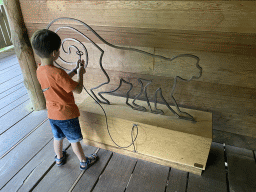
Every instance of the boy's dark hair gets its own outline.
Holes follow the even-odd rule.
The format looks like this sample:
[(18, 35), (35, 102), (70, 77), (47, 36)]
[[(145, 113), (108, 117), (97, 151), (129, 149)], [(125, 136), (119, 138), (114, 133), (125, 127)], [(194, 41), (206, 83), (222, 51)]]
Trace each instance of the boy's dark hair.
[(42, 58), (49, 58), (52, 52), (54, 51), (58, 51), (61, 45), (61, 40), (59, 36), (54, 32), (47, 29), (41, 29), (43, 30), (39, 30), (34, 33), (31, 38), (31, 43), (34, 50), (37, 55)]

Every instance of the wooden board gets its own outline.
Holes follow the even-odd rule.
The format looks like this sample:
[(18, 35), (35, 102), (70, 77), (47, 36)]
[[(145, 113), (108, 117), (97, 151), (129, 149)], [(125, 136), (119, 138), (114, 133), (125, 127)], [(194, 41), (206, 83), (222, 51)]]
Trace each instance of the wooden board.
[(189, 173), (184, 171), (179, 170), (172, 168), (171, 167), (167, 188), (166, 187), (166, 192), (184, 192), (186, 191), (188, 176)]
[[(104, 95), (106, 99), (110, 101), (111, 105), (105, 105), (107, 104), (102, 105), (106, 113), (109, 118), (113, 118), (113, 117), (126, 120), (158, 127), (189, 134), (206, 138), (211, 140), (212, 136), (212, 127), (211, 122), (212, 114), (208, 112), (204, 112), (190, 109), (180, 108), (180, 110), (188, 113), (192, 115), (198, 123), (192, 123), (191, 121), (181, 120), (176, 117), (165, 105), (161, 104), (158, 105), (158, 108), (164, 111), (164, 115), (157, 115), (149, 112), (148, 106), (147, 107), (147, 102), (139, 100), (135, 101), (138, 105), (146, 107), (148, 112), (143, 112), (136, 110), (131, 109), (125, 102), (127, 98), (110, 95)], [(102, 110), (92, 98), (87, 95), (85, 101), (79, 105), (80, 111), (84, 112), (83, 111), (100, 115), (104, 115)], [(154, 109), (154, 105), (153, 102), (150, 102), (152, 109)], [(174, 111), (178, 113), (177, 109), (173, 107)], [(81, 117), (86, 117), (85, 115), (81, 114)], [(130, 98), (129, 103), (133, 102)]]
[(0, 84), (1, 84), (19, 75), (21, 75), (21, 70), (19, 66), (18, 66), (14, 68), (14, 70), (7, 71), (6, 73), (2, 74), (1, 73), (1, 77)]
[(187, 192), (214, 192), (218, 191), (219, 192), (227, 192), (227, 185), (225, 167), (224, 153), (224, 149), (223, 145), (216, 143), (212, 143), (212, 144), (205, 171), (203, 172), (202, 176), (195, 175), (193, 174), (189, 174), (189, 176)]
[(18, 64), (18, 61), (16, 56), (14, 52), (13, 55), (3, 58), (0, 59), (0, 71), (4, 70), (14, 65)]
[(22, 89), (17, 90), (15, 94), (11, 94), (13, 95), (10, 97), (6, 97), (2, 99), (1, 98), (0, 110), (5, 107), (9, 105), (15, 101), (16, 100), (26, 95), (27, 95), (27, 91), (26, 88), (22, 88)]
[[(211, 143), (211, 136), (212, 132), (211, 127), (211, 114), (197, 111), (189, 110), (189, 112), (194, 113), (194, 115), (198, 121), (196, 124), (183, 120), (179, 120), (169, 114), (163, 106), (158, 107), (164, 110), (166, 115), (157, 115), (133, 110), (125, 105), (125, 99), (123, 98), (112, 96), (107, 96), (115, 103), (111, 105), (103, 105), (108, 118), (108, 123), (111, 135), (115, 142), (122, 146), (128, 146), (131, 142), (131, 130), (134, 124), (138, 124), (138, 131), (139, 133), (137, 141), (135, 143), (136, 152), (142, 155), (149, 156), (189, 167), (193, 167), (201, 170), (205, 168), (206, 163)], [(81, 127), (84, 139), (116, 147), (108, 134), (106, 127), (106, 121), (102, 111), (91, 98), (88, 98), (79, 106), (81, 115), (80, 120)], [(133, 152), (134, 148), (135, 147), (131, 146), (125, 150)], [(138, 101), (138, 104), (145, 105), (144, 103)], [(199, 122), (204, 122), (201, 126)], [(136, 134), (136, 128), (135, 130), (133, 134)], [(205, 131), (200, 131), (199, 129), (203, 129)], [(191, 146), (195, 146), (192, 149)]]
[[(55, 155), (53, 147), (53, 140), (50, 140), (46, 145), (42, 145), (40, 151), (22, 168), (5, 186), (1, 191), (6, 192), (15, 191), (26, 192), (32, 190), (35, 185), (39, 182), (40, 182), (40, 179), (44, 177), (46, 171), (50, 169), (51, 169), (51, 167), (55, 165), (54, 157)], [(63, 149), (69, 148), (70, 144), (66, 139), (65, 139), (63, 142)], [(41, 125), (43, 126), (45, 130), (51, 130), (50, 125), (49, 123), (44, 123), (48, 126)], [(23, 141), (27, 143), (28, 140)]]
[(256, 179), (256, 165), (253, 153), (253, 151), (235, 147), (231, 146), (226, 146), (226, 151), (228, 167), (228, 177), (229, 181), (230, 191), (239, 191), (254, 192), (256, 188), (256, 183), (254, 182)]
[[(23, 141), (12, 150), (4, 157), (0, 160), (0, 168), (1, 172), (0, 179), (0, 189), (2, 189), (4, 185), (26, 165), (48, 142), (52, 139), (52, 132), (48, 122), (46, 122), (30, 135)], [(10, 145), (14, 143), (14, 140), (11, 144), (9, 141), (10, 137), (6, 138), (1, 138), (1, 142), (4, 141)], [(6, 147), (1, 144), (2, 148), (1, 149)], [(12, 139), (15, 139), (15, 136), (13, 136)], [(29, 126), (28, 122), (26, 126)], [(24, 127), (20, 127), (21, 130)], [(18, 140), (17, 138), (16, 143)]]
[(16, 144), (21, 140), (29, 133), (32, 131), (39, 125), (47, 119), (47, 115), (46, 111), (33, 111), (33, 112), (29, 114), (26, 118), (24, 118), (9, 129), (1, 135), (1, 145), (2, 147), (0, 149), (0, 157), (10, 150), (14, 148), (12, 147), (16, 147), (15, 143)]
[(0, 70), (0, 77), (3, 78), (4, 78), (6, 73), (9, 72), (15, 71), (18, 67), (19, 69), (19, 65), (17, 64), (16, 64), (9, 66), (9, 67), (2, 70)]
[(169, 171), (169, 167), (164, 166), (155, 164), (153, 163), (140, 160), (138, 160), (130, 181), (128, 187), (127, 186), (126, 192), (135, 192), (133, 191), (140, 192), (146, 192), (144, 191), (151, 192), (163, 192), (165, 189), (167, 182), (167, 178)]
[[(112, 152), (107, 150), (102, 149), (101, 148), (97, 154), (99, 156), (99, 160), (95, 164), (83, 173), (82, 177), (79, 179), (78, 183), (76, 183), (72, 192), (81, 192), (79, 191), (89, 192), (93, 190), (94, 191), (95, 184), (96, 184), (101, 177), (103, 172), (105, 172), (106, 167), (107, 167), (109, 162), (112, 157)], [(84, 147), (82, 148), (86, 149), (86, 145), (82, 144)], [(92, 152), (87, 151), (86, 150), (87, 155)]]
[(161, 165), (174, 168), (185, 171), (187, 171), (201, 176), (202, 170), (197, 168), (184, 165), (178, 163), (172, 162), (158, 158), (150, 156), (144, 155), (146, 154), (135, 153), (131, 151), (125, 149), (121, 149), (117, 147), (115, 147), (111, 145), (104, 144), (90, 140), (84, 139), (83, 142), (89, 145), (105, 149), (121, 154), (139, 159), (146, 161), (155, 163)]
[(1, 126), (0, 132), (2, 133), (6, 130), (7, 130), (21, 120), (32, 112), (32, 110), (28, 108), (30, 104), (28, 96), (27, 95), (24, 97), (22, 97), (14, 102), (10, 105), (0, 110), (0, 121), (5, 122), (4, 125)]
[(16, 85), (21, 83), (22, 81), (23, 83), (23, 79), (21, 75), (20, 75), (18, 76), (17, 76), (10, 80), (0, 85), (0, 92), (2, 93), (8, 90), (9, 88), (10, 90), (11, 85), (16, 86)]
[(252, 150), (256, 150), (256, 138), (247, 136), (225, 132), (226, 131), (213, 130), (213, 142), (219, 143), (233, 146), (247, 149)]
[[(243, 87), (211, 83), (206, 82), (192, 81), (188, 83), (180, 81), (178, 81), (174, 96), (181, 107), (185, 107), (198, 110), (213, 112), (213, 129), (251, 137), (255, 137), (256, 133), (254, 128), (255, 126), (255, 107), (256, 102), (255, 97), (256, 89)], [(166, 100), (172, 105), (170, 94), (171, 88), (173, 84), (173, 79), (159, 76), (154, 76), (142, 75), (134, 73), (130, 73), (111, 71), (107, 70), (111, 80), (110, 85), (104, 86), (96, 92), (113, 90), (118, 87), (119, 82), (119, 78), (123, 77), (127, 80), (128, 78), (135, 85), (131, 92), (130, 97), (133, 97), (140, 92), (140, 87), (137, 79), (139, 77), (153, 80), (152, 86), (150, 85), (148, 89), (148, 94), (152, 100), (157, 87), (163, 87), (163, 94)], [(84, 86), (88, 89), (95, 87), (106, 81), (100, 70), (96, 69), (88, 69), (84, 79)], [(117, 94), (119, 96), (125, 96), (126, 91), (130, 90), (128, 86), (124, 85)], [(85, 100), (85, 91), (79, 95), (75, 95), (77, 101)], [(160, 103), (161, 99), (159, 99)], [(96, 77), (98, 78), (91, 78)]]
[[(67, 151), (68, 156), (67, 159), (67, 163), (63, 166), (59, 167), (55, 165), (34, 189), (33, 191), (54, 191), (58, 192), (63, 191), (68, 191), (81, 173), (79, 161), (76, 155), (73, 153), (71, 148), (70, 147)], [(86, 155), (94, 153), (96, 149), (95, 147), (87, 146), (83, 146), (84, 152)], [(96, 167), (98, 162), (93, 165)]]
[(93, 191), (98, 192), (119, 191), (125, 191), (126, 188), (128, 184), (132, 173), (137, 162), (137, 160), (133, 158), (115, 153), (114, 153), (111, 159), (103, 173), (100, 177)]
[(25, 88), (23, 82), (20, 83), (15, 86), (11, 87), (7, 90), (3, 92), (0, 93), (0, 100), (5, 97), (13, 93), (17, 90), (23, 88)]
[[(29, 100), (29, 99), (28, 95), (24, 95), (24, 96), (18, 99), (11, 103), (12, 104), (5, 107), (0, 110), (0, 118), (7, 114), (8, 113), (12, 110), (14, 109), (25, 102)], [(29, 102), (28, 104), (25, 106), (29, 106)], [(27, 107), (27, 111), (29, 110)]]
[[(59, 2), (53, 1), (54, 0), (37, 2), (30, 0), (21, 0), (21, 5), (24, 16), (25, 23), (48, 22), (53, 18), (64, 17), (66, 16), (79, 19), (86, 18), (88, 24), (102, 26), (115, 26), (139, 28), (168, 29), (204, 31), (234, 32), (239, 33), (254, 33), (255, 22), (249, 19), (255, 16), (254, 2), (248, 1), (242, 3), (235, 1), (228, 2), (224, 1), (217, 2), (185, 1), (178, 2), (168, 1), (162, 1), (152, 2), (144, 1), (141, 3), (138, 1), (101, 1), (98, 3), (87, 1), (72, 2), (67, 0)], [(30, 9), (32, 7), (35, 9)]]
[(9, 1), (4, 1), (4, 7), (7, 14), (11, 33), (12, 41), (20, 66), (23, 76), (25, 85), (28, 91), (34, 110), (42, 110), (46, 108), (45, 99), (42, 92), (41, 88), (36, 76), (36, 65), (33, 52), (30, 41), (28, 36), (26, 27), (23, 18), (23, 16), (20, 5), (20, 2), (13, 0)]

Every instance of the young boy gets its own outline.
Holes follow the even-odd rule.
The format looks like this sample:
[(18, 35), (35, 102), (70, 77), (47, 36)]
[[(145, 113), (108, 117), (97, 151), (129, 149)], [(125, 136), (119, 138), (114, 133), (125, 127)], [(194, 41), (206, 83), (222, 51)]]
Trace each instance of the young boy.
[[(74, 100), (73, 92), (79, 94), (82, 92), (83, 84), (83, 74), (85, 73), (84, 62), (79, 60), (76, 67), (70, 72), (68, 74), (63, 70), (54, 66), (53, 63), (59, 56), (60, 52), (59, 51), (61, 44), (61, 39), (57, 34), (47, 29), (43, 29), (35, 32), (31, 39), (32, 46), (36, 54), (40, 57), (41, 61), (37, 70), (37, 77), (46, 99), (46, 106), (48, 110), (48, 117), (51, 125), (54, 138), (54, 150), (56, 154), (55, 159), (57, 165), (60, 166), (66, 163), (66, 152), (62, 151), (63, 147), (63, 140), (66, 136), (70, 143), (74, 152), (80, 161), (80, 169), (84, 170), (91, 166), (98, 158), (96, 154), (93, 154), (86, 158), (80, 143), (82, 136), (78, 118), (80, 115), (79, 110)], [(71, 79), (76, 73), (78, 76), (77, 82)]]

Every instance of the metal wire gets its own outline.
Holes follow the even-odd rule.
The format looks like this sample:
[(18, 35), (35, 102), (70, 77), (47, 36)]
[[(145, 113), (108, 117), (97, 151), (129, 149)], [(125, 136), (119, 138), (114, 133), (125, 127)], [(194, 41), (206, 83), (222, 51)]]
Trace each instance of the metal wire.
[[(141, 91), (135, 98), (132, 103), (134, 106), (128, 103), (129, 97), (129, 93), (133, 87), (133, 85), (121, 78), (120, 81), (119, 86), (115, 89), (111, 91), (99, 92), (97, 97), (93, 91), (103, 86), (109, 84), (110, 79), (107, 73), (102, 65), (102, 59), (105, 51), (101, 49), (97, 44), (84, 34), (78, 30), (72, 27), (68, 26), (59, 27), (55, 32), (57, 33), (59, 30), (64, 28), (72, 30), (78, 33), (94, 45), (101, 53), (99, 61), (100, 67), (102, 71), (107, 79), (107, 81), (95, 87), (90, 89), (91, 92), (94, 97), (99, 103), (110, 104), (110, 102), (104, 97), (101, 95), (108, 93), (113, 93), (118, 90), (121, 86), (123, 82), (130, 85), (130, 90), (126, 94), (126, 104), (135, 110), (147, 111), (145, 107), (137, 105), (135, 101), (143, 92), (147, 102), (147, 103), (151, 113), (164, 114), (163, 110), (157, 109), (157, 98), (158, 92), (162, 100), (171, 112), (181, 119), (189, 120), (195, 122), (194, 117), (187, 113), (181, 111), (173, 95), (177, 84), (177, 79), (188, 82), (194, 79), (199, 79), (202, 75), (202, 68), (199, 64), (199, 57), (191, 54), (180, 54), (171, 58), (169, 58), (159, 55), (152, 54), (138, 49), (132, 48), (122, 47), (111, 44), (105, 40), (99, 35), (88, 25), (82, 21), (73, 18), (61, 17), (63, 18), (58, 18), (50, 22), (46, 29), (48, 29), (56, 22), (60, 20), (71, 20), (83, 25), (86, 29), (90, 31), (100, 40), (107, 45), (114, 48), (124, 50), (132, 51), (141, 53), (156, 58), (158, 58), (169, 61), (173, 61), (175, 59), (183, 57), (188, 57), (196, 59), (196, 66), (199, 70), (199, 74), (197, 76), (193, 76), (188, 80), (178, 76), (174, 77), (174, 82), (171, 93), (171, 99), (180, 114), (179, 114), (173, 110), (165, 99), (162, 94), (162, 89), (160, 88), (157, 89), (154, 95), (154, 105), (155, 109), (152, 110), (147, 93), (147, 88), (153, 81), (143, 79), (149, 83), (144, 87), (143, 86), (142, 79), (139, 78), (138, 80), (141, 85)], [(73, 38), (65, 38), (62, 43), (62, 47), (63, 51), (67, 54), (71, 54), (71, 47), (77, 50), (78, 59), (82, 59), (83, 52), (79, 50), (76, 46), (72, 45), (68, 47), (68, 52), (64, 48), (64, 43), (67, 41), (73, 41), (82, 45), (83, 47), (86, 58), (85, 67), (87, 67), (89, 58), (88, 57), (88, 53), (86, 48), (83, 43)], [(64, 63), (73, 64), (72, 62), (68, 62), (61, 58), (60, 58)], [(64, 69), (62, 66), (57, 63), (55, 64)], [(98, 96), (102, 99), (101, 101), (98, 97)]]

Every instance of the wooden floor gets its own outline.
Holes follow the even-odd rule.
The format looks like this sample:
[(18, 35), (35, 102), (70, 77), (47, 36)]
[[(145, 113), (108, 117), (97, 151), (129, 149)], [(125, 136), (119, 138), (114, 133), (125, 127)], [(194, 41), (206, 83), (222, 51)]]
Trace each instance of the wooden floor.
[[(98, 162), (85, 172), (80, 171), (79, 166), (79, 161), (71, 149), (69, 143), (65, 140), (65, 148), (67, 149), (68, 157), (67, 163), (61, 167), (56, 166), (54, 160), (54, 153), (52, 143), (52, 134), (46, 111), (31, 111), (29, 104), (30, 101), (24, 85), (19, 65), (16, 56), (14, 55), (0, 59), (0, 159), (0, 192), (37, 191), (44, 192), (48, 191), (55, 192), (77, 191), (110, 192), (151, 192), (223, 192), (256, 192), (256, 171), (255, 152), (248, 150), (216, 143), (212, 144), (206, 170), (201, 177), (199, 176), (171, 168), (132, 158), (101, 149), (98, 154), (100, 158)], [(85, 154), (90, 154), (94, 152), (96, 148), (83, 145)]]

